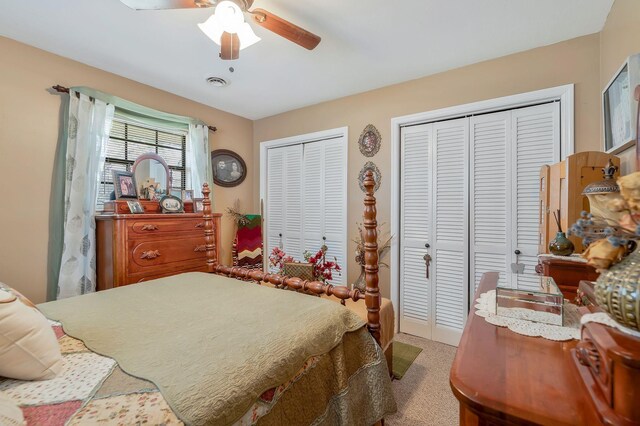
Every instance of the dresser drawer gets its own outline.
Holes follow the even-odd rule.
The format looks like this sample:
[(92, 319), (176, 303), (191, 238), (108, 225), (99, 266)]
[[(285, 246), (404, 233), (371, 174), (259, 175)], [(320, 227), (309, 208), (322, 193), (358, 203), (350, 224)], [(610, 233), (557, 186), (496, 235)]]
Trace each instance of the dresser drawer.
[(129, 274), (133, 274), (144, 271), (149, 272), (150, 267), (157, 271), (165, 269), (175, 269), (185, 262), (194, 261), (201, 261), (203, 265), (206, 264), (205, 242), (203, 237), (191, 237), (189, 238), (169, 238), (161, 240), (133, 239), (129, 240), (129, 251), (130, 255), (128, 269)]
[(136, 238), (136, 235), (155, 235), (171, 233), (200, 233), (204, 238), (204, 222), (202, 218), (186, 219), (177, 217), (174, 219), (165, 219), (159, 220), (149, 219), (133, 220), (128, 223), (128, 227), (130, 232), (130, 238)]

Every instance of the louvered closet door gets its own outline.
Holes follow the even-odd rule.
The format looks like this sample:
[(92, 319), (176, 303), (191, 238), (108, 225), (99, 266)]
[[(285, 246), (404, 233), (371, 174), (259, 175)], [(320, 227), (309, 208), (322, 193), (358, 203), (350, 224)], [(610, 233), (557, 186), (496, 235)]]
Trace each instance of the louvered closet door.
[(304, 250), (312, 252), (317, 251), (321, 245), (321, 241), (323, 229), (323, 208), (324, 206), (322, 194), (323, 190), (323, 157), (324, 155), (323, 142), (315, 142), (304, 144), (303, 177), (304, 240)]
[(468, 296), (468, 172), (468, 118), (433, 123), (433, 165), (432, 169), (433, 195), (432, 213), (433, 221), (431, 252), (432, 257), (431, 272), (433, 279), (431, 305), (433, 322), (431, 339), (449, 344), (458, 345), (467, 316)]
[(304, 144), (303, 163), (303, 204), (304, 208), (303, 219), (304, 250), (309, 251), (315, 254), (325, 242), (329, 249), (326, 255), (328, 260), (336, 258), (338, 263), (344, 270), (340, 275), (335, 274), (330, 282), (335, 285), (344, 285), (346, 281), (346, 209), (345, 205), (346, 197), (346, 169), (343, 162), (346, 157), (346, 143), (343, 137)]
[(303, 218), (303, 203), (301, 202), (303, 191), (302, 181), (303, 172), (302, 168), (303, 158), (303, 145), (292, 145), (284, 148), (284, 182), (282, 186), (283, 190), (283, 215), (284, 219), (283, 234), (283, 248), (285, 252), (296, 260), (303, 260), (303, 244), (302, 240)]
[(537, 260), (539, 237), (538, 230), (540, 217), (539, 212), (539, 175), (541, 166), (554, 163), (560, 161), (560, 105), (556, 102), (512, 111), (512, 163), (515, 168), (512, 179), (512, 195), (513, 199), (512, 218), (512, 234), (513, 252), (519, 250), (521, 255), (511, 254), (511, 260), (525, 266), (522, 274), (512, 274), (512, 284), (518, 288), (527, 289), (536, 288), (538, 281), (534, 270)]
[(470, 274), (471, 283), (469, 296), (473, 298), (481, 277), (486, 272), (498, 272), (500, 285), (511, 286), (510, 264), (511, 260), (511, 160), (511, 146), (509, 142), (511, 137), (511, 111), (471, 117), (469, 126), (470, 132)]
[[(286, 148), (279, 148), (269, 149), (267, 155), (267, 188), (266, 219), (266, 247), (266, 257), (270, 254), (274, 247), (280, 247), (282, 240), (280, 236), (284, 231), (284, 191), (283, 191), (285, 175), (284, 166), (284, 162)], [(271, 273), (276, 271), (272, 268), (270, 268)]]
[[(341, 274), (333, 274), (333, 278), (330, 282), (335, 285), (346, 285), (347, 281), (346, 273), (347, 269), (347, 244), (346, 215), (347, 211), (346, 184), (346, 169), (344, 160), (347, 156), (347, 144), (344, 137), (323, 141), (323, 169), (324, 175), (322, 180), (323, 184), (323, 212), (322, 216), (323, 222), (322, 236), (326, 238), (326, 244), (328, 248), (326, 255), (327, 259), (331, 260), (335, 257), (343, 270)], [(307, 231), (305, 211), (305, 237)]]
[(432, 213), (431, 208), (431, 157), (431, 146), (432, 124), (401, 128), (401, 210), (400, 261), (400, 298), (399, 303), (400, 331), (425, 338), (431, 338), (431, 279), (426, 279), (426, 269), (423, 257), (429, 250), (424, 245), (432, 243), (431, 232)]

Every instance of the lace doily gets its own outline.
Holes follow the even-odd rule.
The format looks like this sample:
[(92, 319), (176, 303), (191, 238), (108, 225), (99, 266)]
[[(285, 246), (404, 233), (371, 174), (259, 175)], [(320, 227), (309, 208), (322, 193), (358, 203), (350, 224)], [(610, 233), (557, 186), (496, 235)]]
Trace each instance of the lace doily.
[(598, 313), (587, 314), (582, 317), (580, 321), (583, 325), (587, 323), (593, 322), (602, 324), (616, 329), (626, 334), (636, 337), (640, 337), (640, 332), (634, 330), (623, 326), (615, 321), (610, 315), (604, 312), (596, 312)]
[(569, 303), (564, 303), (564, 326), (552, 325), (534, 321), (538, 321), (545, 320), (545, 317), (552, 314), (542, 312), (538, 312), (526, 309), (518, 308), (508, 308), (518, 310), (520, 315), (523, 315), (531, 320), (525, 320), (502, 316), (496, 314), (496, 290), (491, 290), (480, 295), (475, 306), (477, 315), (484, 318), (488, 323), (502, 327), (506, 327), (518, 334), (535, 337), (542, 337), (549, 340), (558, 341), (563, 341), (575, 339), (580, 339), (580, 315), (578, 311), (578, 307)]

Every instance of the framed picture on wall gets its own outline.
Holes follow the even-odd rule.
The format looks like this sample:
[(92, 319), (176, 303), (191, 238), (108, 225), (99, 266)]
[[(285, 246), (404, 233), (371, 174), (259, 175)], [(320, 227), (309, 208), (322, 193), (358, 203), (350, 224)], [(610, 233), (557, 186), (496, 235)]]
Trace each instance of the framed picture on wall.
[(616, 153), (626, 149), (635, 143), (636, 135), (635, 123), (637, 112), (637, 105), (633, 96), (636, 85), (640, 84), (640, 55), (633, 55), (628, 58), (615, 74), (603, 92), (602, 98), (603, 106), (603, 132), (604, 150), (609, 153)]
[(247, 171), (245, 162), (240, 156), (231, 150), (221, 149), (211, 152), (211, 162), (213, 170), (213, 178), (215, 184), (224, 187), (233, 187), (238, 185), (245, 180)]

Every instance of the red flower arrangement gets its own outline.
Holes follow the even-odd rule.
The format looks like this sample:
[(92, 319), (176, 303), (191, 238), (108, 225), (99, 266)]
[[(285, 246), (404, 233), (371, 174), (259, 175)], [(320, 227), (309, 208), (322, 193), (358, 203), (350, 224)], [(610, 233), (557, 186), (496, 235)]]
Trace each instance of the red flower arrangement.
[(304, 256), (305, 260), (313, 265), (313, 274), (315, 278), (323, 282), (333, 279), (333, 271), (337, 272), (339, 276), (341, 272), (341, 267), (338, 265), (336, 256), (333, 261), (326, 261), (326, 254), (327, 248), (324, 244), (321, 249), (314, 255), (307, 251), (305, 251)]
[(270, 266), (278, 268), (278, 273), (282, 275), (284, 268), (284, 264), (289, 262), (293, 262), (294, 260), (292, 256), (287, 256), (283, 250), (278, 247), (274, 247), (269, 257)]
[[(313, 273), (314, 279), (324, 282), (333, 279), (333, 273), (336, 272), (339, 276), (341, 273), (341, 268), (337, 262), (337, 258), (334, 257), (334, 261), (326, 261), (326, 254), (327, 248), (324, 244), (321, 249), (313, 256), (311, 252), (305, 251), (303, 255), (306, 262), (310, 263), (313, 268)], [(292, 256), (288, 256), (283, 250), (278, 247), (274, 247), (269, 257), (269, 263), (271, 267), (277, 268), (279, 274), (284, 274), (284, 264), (295, 261)]]

